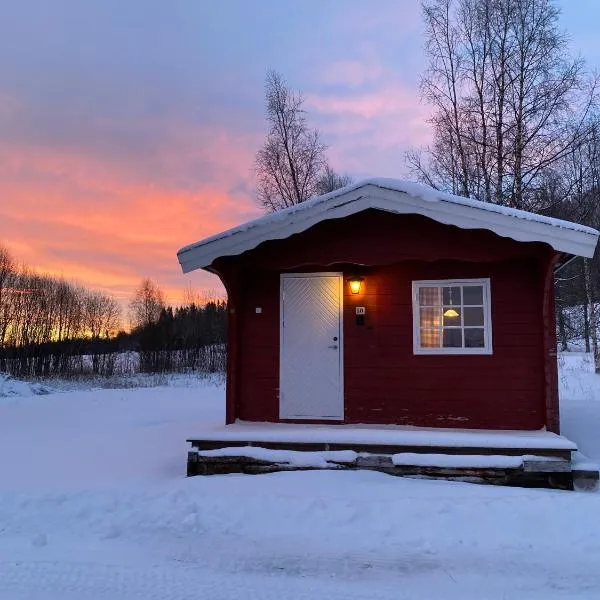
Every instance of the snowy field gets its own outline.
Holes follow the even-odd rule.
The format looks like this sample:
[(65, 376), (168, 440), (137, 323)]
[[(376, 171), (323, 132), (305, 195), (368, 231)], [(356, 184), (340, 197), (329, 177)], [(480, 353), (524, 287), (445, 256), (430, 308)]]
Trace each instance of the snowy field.
[[(262, 599), (303, 600), (443, 599), (447, 600), (600, 598), (600, 493), (558, 492), (396, 478), (371, 472), (309, 472), (185, 478), (186, 435), (223, 421), (223, 385), (213, 380), (178, 377), (161, 386), (135, 389), (75, 389), (54, 393), (46, 386), (35, 387), (0, 379), (0, 600), (198, 600)], [(564, 433), (576, 441), (589, 457), (600, 461), (600, 378), (583, 355), (561, 356), (561, 397)]]

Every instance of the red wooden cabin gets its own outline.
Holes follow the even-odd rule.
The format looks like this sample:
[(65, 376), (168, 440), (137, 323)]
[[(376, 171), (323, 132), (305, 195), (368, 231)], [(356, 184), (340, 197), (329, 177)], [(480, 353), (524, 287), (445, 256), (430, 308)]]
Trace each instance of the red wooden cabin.
[(229, 354), (227, 380), (227, 420), (347, 424), (391, 424), (464, 429), (539, 430), (559, 431), (553, 283), (555, 269), (573, 256), (592, 257), (599, 233), (584, 226), (445, 194), (423, 186), (400, 181), (379, 179), (366, 181), (261, 218), (181, 249), (177, 255), (185, 273), (200, 268), (218, 274), (229, 295)]

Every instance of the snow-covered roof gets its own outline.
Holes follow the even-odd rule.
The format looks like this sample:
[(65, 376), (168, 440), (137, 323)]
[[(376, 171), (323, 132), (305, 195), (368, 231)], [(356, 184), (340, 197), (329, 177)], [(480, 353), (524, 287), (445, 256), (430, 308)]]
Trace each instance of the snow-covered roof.
[(597, 230), (579, 224), (446, 193), (417, 183), (393, 179), (376, 178), (364, 180), (322, 196), (312, 198), (305, 202), (251, 221), (182, 248), (178, 252), (178, 258), (184, 272), (208, 267), (216, 258), (241, 254), (268, 240), (282, 239), (306, 230), (321, 221), (345, 217), (369, 209), (376, 209), (398, 214), (419, 214), (441, 223), (454, 225), (464, 229), (487, 229), (501, 236), (524, 242), (544, 242), (559, 252), (587, 257), (593, 256), (599, 234)]

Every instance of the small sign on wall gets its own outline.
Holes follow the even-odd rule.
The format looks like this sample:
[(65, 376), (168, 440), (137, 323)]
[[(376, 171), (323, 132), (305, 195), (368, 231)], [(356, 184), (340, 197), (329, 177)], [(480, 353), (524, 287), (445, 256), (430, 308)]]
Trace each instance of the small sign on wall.
[(365, 322), (365, 317), (366, 311), (364, 306), (357, 306), (356, 308), (355, 306), (356, 321), (356, 325), (361, 326), (363, 326)]

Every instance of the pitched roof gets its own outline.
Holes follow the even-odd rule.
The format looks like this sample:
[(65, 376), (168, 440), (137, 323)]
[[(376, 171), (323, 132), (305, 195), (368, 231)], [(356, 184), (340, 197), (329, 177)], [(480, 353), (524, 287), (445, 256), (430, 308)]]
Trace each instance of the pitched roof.
[(599, 234), (596, 230), (579, 224), (441, 192), (430, 187), (402, 180), (377, 178), (364, 180), (352, 185), (277, 212), (259, 218), (184, 247), (178, 251), (178, 259), (184, 272), (208, 267), (216, 258), (241, 254), (268, 240), (283, 239), (303, 231), (324, 220), (341, 218), (369, 209), (376, 209), (398, 214), (419, 214), (445, 224), (454, 225), (464, 229), (487, 229), (501, 236), (524, 242), (544, 242), (559, 252), (587, 257), (593, 257)]

